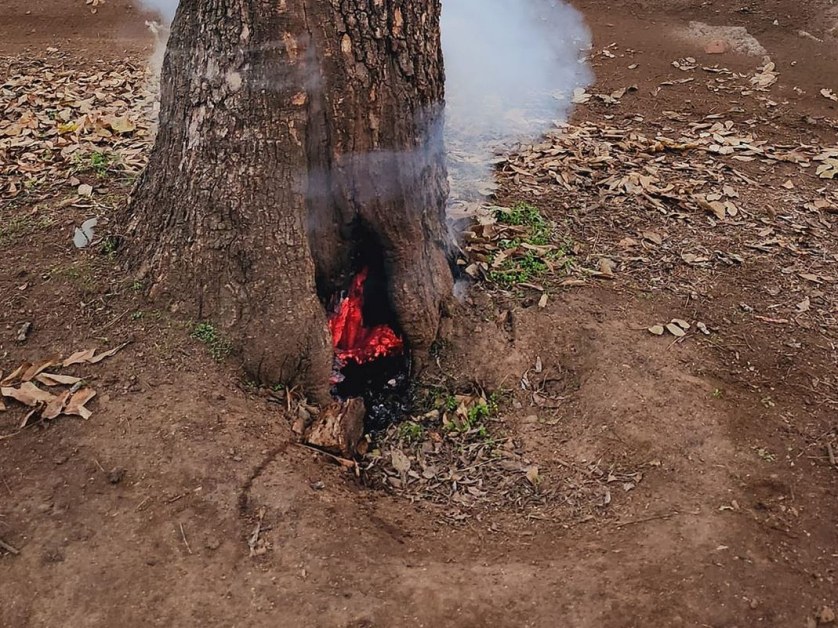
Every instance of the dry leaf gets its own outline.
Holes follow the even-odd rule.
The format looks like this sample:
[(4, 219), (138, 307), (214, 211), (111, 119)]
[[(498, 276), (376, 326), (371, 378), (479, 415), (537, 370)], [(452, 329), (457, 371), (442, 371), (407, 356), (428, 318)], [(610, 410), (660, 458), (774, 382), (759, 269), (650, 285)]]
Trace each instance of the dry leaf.
[(85, 419), (89, 419), (92, 414), (91, 411), (84, 407), (86, 403), (96, 395), (95, 390), (88, 388), (83, 388), (72, 395), (62, 413), (66, 415), (75, 415), (80, 416)]
[(546, 307), (548, 302), (548, 298), (549, 298), (547, 293), (544, 293), (541, 297), (538, 304), (538, 307), (542, 309)]
[(35, 377), (36, 381), (47, 386), (69, 385), (73, 385), (82, 381), (79, 377), (57, 374), (43, 372)]
[(43, 419), (49, 420), (57, 418), (61, 414), (64, 409), (66, 404), (72, 394), (69, 390), (57, 396), (51, 401), (47, 405), (44, 409), (41, 415)]
[(11, 384), (27, 371), (30, 367), (32, 363), (25, 362), (4, 378), (5, 379), (0, 380), (0, 386), (6, 386)]
[(76, 364), (85, 363), (89, 362), (95, 353), (95, 349), (89, 349), (76, 352), (63, 361), (62, 366), (65, 367)]
[(692, 327), (691, 326), (686, 320), (680, 319), (673, 319), (671, 322), (678, 326), (684, 330), (688, 330)]
[(642, 233), (642, 237), (647, 240), (657, 245), (661, 245), (663, 241), (663, 237), (656, 232), (651, 231), (647, 231)]
[(800, 313), (804, 313), (810, 311), (811, 305), (810, 299), (807, 295), (801, 302), (796, 305), (797, 311)]
[(93, 187), (88, 184), (82, 184), (78, 187), (77, 192), (79, 196), (88, 197), (92, 195), (93, 191)]
[(106, 358), (110, 357), (114, 355), (130, 343), (126, 342), (112, 349), (105, 352), (99, 354), (93, 357), (88, 360), (89, 363), (94, 364), (99, 362)]
[(57, 355), (53, 357), (33, 364), (21, 375), (21, 381), (26, 382), (31, 380), (40, 373), (46, 369), (59, 363), (61, 358)]
[(661, 325), (655, 325), (653, 326), (648, 328), (648, 331), (652, 334), (657, 336), (661, 336), (665, 333), (665, 328)]
[(125, 117), (119, 117), (113, 119), (109, 121), (109, 126), (115, 131), (122, 134), (126, 133), (130, 133), (136, 129), (136, 125), (127, 118)]
[(529, 482), (532, 486), (537, 487), (540, 481), (539, 468), (536, 464), (531, 466), (526, 469), (526, 477)]
[(6, 387), (0, 388), (0, 395), (5, 397), (14, 399), (30, 407), (45, 403), (49, 403), (54, 399), (54, 395), (39, 388), (31, 382), (23, 382), (19, 388)]

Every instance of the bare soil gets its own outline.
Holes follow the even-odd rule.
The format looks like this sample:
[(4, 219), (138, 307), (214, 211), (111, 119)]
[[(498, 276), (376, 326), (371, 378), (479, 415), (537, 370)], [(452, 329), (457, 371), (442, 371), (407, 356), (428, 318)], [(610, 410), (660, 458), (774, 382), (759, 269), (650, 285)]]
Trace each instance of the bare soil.
[[(288, 413), (272, 393), (248, 386), (232, 357), (218, 364), (190, 334), (192, 323), (145, 301), (109, 256), (71, 247), (72, 227), (87, 217), (86, 210), (33, 197), (0, 198), (0, 222), (19, 225), (0, 239), (0, 372), (54, 353), (132, 342), (113, 358), (78, 370), (98, 392), (89, 421), (66, 417), (18, 432), (19, 408), (0, 413), (0, 539), (20, 552), (0, 551), (0, 625), (5, 626), (572, 626), (815, 626), (838, 607), (838, 467), (830, 464), (827, 445), (838, 451), (838, 324), (836, 320), (836, 214), (822, 212), (800, 228), (792, 246), (756, 254), (731, 230), (565, 192), (558, 186), (533, 194), (507, 169), (500, 176), (499, 202), (534, 201), (592, 260), (601, 254), (620, 259), (620, 241), (649, 228), (679, 241), (679, 251), (648, 248), (637, 262), (622, 261), (612, 278), (550, 288), (546, 307), (538, 307), (539, 293), (473, 287), (455, 318), (434, 377), (451, 386), (510, 390), (491, 428), (509, 438), (540, 474), (526, 501), (468, 509), (405, 497), (403, 493), (371, 487), (338, 464), (297, 444)], [(649, 137), (673, 124), (672, 111), (693, 122), (715, 113), (740, 123), (755, 119), (754, 133), (773, 143), (834, 145), (838, 105), (818, 92), (838, 88), (834, 7), (821, 0), (721, 3), (585, 0), (579, 3), (594, 33), (595, 94), (637, 85), (614, 106), (593, 100), (575, 111), (573, 123), (615, 124), (638, 117)], [(130, 59), (139, 65), (153, 49), (140, 12), (126, 2), (105, 2), (94, 15), (82, 0), (6, 1), (0, 21), (0, 56), (36, 59), (54, 45), (79, 65)], [(736, 92), (708, 91), (705, 79), (662, 87), (661, 82), (691, 76), (670, 65), (679, 58), (751, 74), (763, 61), (731, 52), (712, 56), (681, 33), (693, 21), (745, 27), (767, 50), (781, 75), (764, 100)], [(754, 162), (740, 168), (754, 184), (740, 202), (745, 210), (779, 232), (791, 204), (780, 184), (791, 177), (800, 196), (835, 193), (835, 183), (781, 164)], [(646, 327), (676, 318), (707, 323), (710, 337), (693, 331), (684, 341), (653, 336)], [(691, 246), (743, 256), (743, 263), (687, 267), (678, 256)], [(555, 403), (540, 403), (520, 383), (523, 375), (541, 384)], [(816, 258), (804, 244), (821, 249), (815, 282), (799, 277)], [(124, 181), (105, 184), (117, 198), (128, 193)], [(34, 325), (25, 343), (15, 340), (22, 322)], [(585, 210), (568, 221), (569, 202)], [(811, 311), (795, 307), (810, 296)]]

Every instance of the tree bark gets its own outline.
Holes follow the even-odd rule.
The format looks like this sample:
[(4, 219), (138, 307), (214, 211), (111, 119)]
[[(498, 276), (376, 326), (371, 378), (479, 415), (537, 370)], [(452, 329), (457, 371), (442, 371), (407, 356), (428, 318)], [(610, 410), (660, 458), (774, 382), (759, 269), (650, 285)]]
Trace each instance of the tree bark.
[[(317, 401), (327, 400), (333, 352), (324, 305), (329, 294), (346, 286), (360, 247), (379, 243), (391, 300), (400, 326), (414, 354), (420, 355), (430, 347), (451, 289), (444, 210), (447, 188), (442, 139), (444, 78), (439, 33), (440, 0), (182, 0), (173, 24), (162, 72), (160, 126), (149, 164), (134, 189), (124, 219), (128, 263), (147, 279), (151, 296), (166, 299), (191, 316), (215, 322), (239, 349), (247, 370), (264, 383), (302, 384)], [(373, 236), (364, 242), (356, 237), (361, 231)]]

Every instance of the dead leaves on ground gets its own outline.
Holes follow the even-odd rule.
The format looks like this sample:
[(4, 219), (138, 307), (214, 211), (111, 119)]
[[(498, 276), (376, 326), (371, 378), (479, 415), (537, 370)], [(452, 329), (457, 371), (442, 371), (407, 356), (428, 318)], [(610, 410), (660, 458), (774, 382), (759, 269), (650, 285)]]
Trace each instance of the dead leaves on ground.
[[(0, 59), (6, 78), (0, 89), (0, 198), (12, 198), (34, 185), (69, 180), (69, 175), (91, 154), (113, 154), (120, 170), (130, 175), (138, 174), (147, 160), (147, 152), (154, 134), (153, 111), (156, 96), (148, 89), (150, 74), (128, 62), (94, 65), (82, 69), (67, 66), (68, 58), (53, 47), (44, 60), (25, 57)], [(76, 183), (82, 198), (93, 193), (92, 186)]]
[[(32, 409), (24, 417), (19, 426), (23, 428), (37, 418), (52, 420), (61, 415), (78, 416), (88, 420), (92, 413), (85, 405), (97, 394), (92, 388), (84, 386), (82, 377), (51, 372), (46, 369), (58, 369), (81, 364), (95, 364), (114, 355), (128, 344), (124, 343), (112, 349), (98, 353), (93, 349), (79, 351), (64, 359), (59, 356), (55, 356), (32, 363), (27, 362), (20, 365), (0, 381), (0, 412), (8, 409), (2, 398), (13, 400)], [(39, 384), (47, 388), (69, 387), (54, 393), (37, 385)]]

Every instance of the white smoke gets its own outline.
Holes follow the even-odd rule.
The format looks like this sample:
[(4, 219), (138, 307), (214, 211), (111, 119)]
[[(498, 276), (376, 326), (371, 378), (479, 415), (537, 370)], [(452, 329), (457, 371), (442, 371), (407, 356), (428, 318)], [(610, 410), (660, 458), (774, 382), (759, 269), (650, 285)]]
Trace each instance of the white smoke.
[(574, 88), (587, 86), (593, 78), (583, 56), (590, 47), (591, 37), (580, 12), (560, 0), (443, 0), (442, 34), (446, 76), (446, 134), (454, 200), (475, 199), (477, 189), (491, 178), (491, 161), (495, 152), (514, 143), (531, 141), (569, 115)]
[(178, 4), (178, 0), (140, 0), (140, 3), (143, 8), (152, 12), (158, 13), (164, 25), (170, 24), (175, 14)]
[(452, 124), (460, 131), (481, 132), (503, 137), (513, 136), (524, 130), (535, 130), (545, 118), (564, 117), (569, 110), (573, 88), (589, 84), (591, 74), (582, 60), (582, 51), (590, 47), (590, 34), (580, 13), (560, 0), (444, 0), (442, 19), (443, 48), (445, 61), (447, 111)]
[[(446, 140), (453, 183), (452, 197), (472, 197), (481, 184), (490, 179), (493, 153), (516, 142), (535, 139), (557, 121), (564, 121), (570, 112), (573, 88), (588, 86), (592, 77), (582, 55), (591, 47), (591, 36), (580, 13), (562, 0), (443, 0), (442, 37), (446, 77)], [(159, 70), (170, 24), (178, 5), (178, 0), (139, 0), (144, 8), (158, 13), (163, 23), (150, 26), (158, 39), (152, 66)]]

